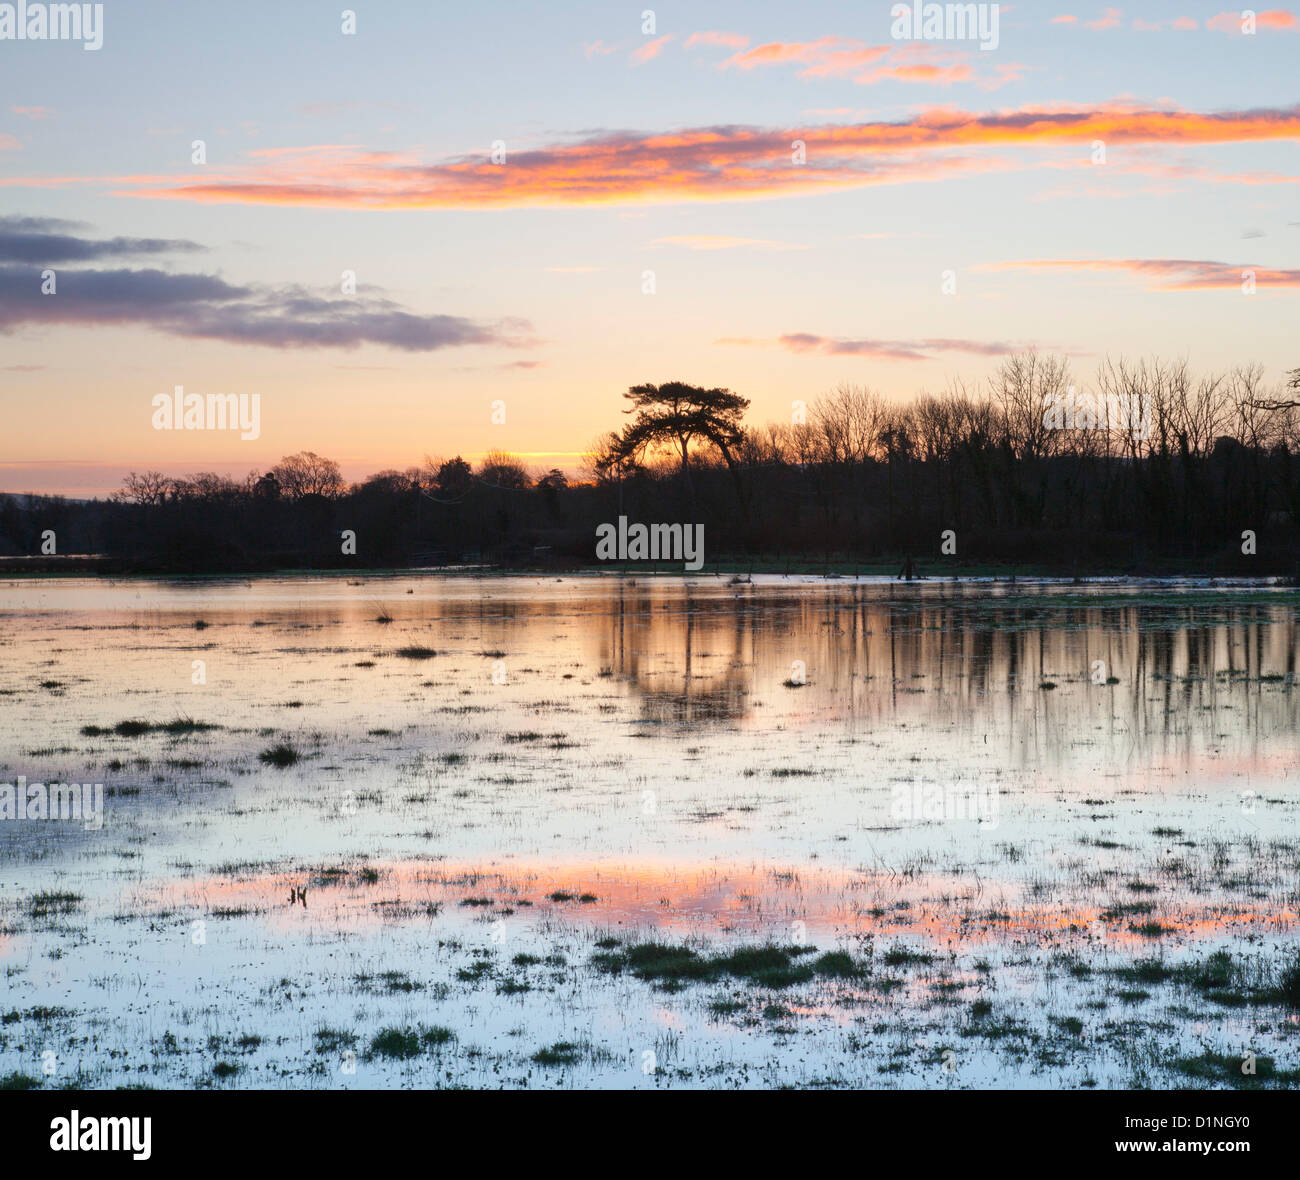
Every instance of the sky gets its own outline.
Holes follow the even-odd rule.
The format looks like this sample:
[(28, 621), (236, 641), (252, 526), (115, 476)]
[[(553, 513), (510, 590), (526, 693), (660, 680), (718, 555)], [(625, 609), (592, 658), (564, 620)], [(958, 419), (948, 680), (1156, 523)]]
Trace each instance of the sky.
[[(748, 422), (790, 421), (792, 407), (848, 381), (900, 399), (984, 380), (1010, 349), (1064, 352), (1082, 386), (1106, 356), (1184, 358), (1198, 372), (1258, 361), (1274, 382), (1300, 363), (1300, 8), (1226, 11), (1220, 3), (981, 5), (985, 37), (955, 27), (912, 30), (890, 3), (544, 3), (309, 2), (170, 4), (106, 0), (96, 40), (15, 39), (0, 9), (0, 491), (107, 495), (129, 470), (249, 472), (303, 449), (338, 459), (349, 479), (434, 458), (511, 450), (535, 470), (576, 469), (596, 437), (620, 426), (628, 386), (673, 380), (729, 388), (751, 399)], [(257, 396), (259, 432), (155, 429), (155, 397), (184, 392)]]

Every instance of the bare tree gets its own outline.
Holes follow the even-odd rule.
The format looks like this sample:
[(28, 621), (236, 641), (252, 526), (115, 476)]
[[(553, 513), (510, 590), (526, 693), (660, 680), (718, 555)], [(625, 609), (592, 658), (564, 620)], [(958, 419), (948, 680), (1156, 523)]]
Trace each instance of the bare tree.
[(282, 495), (292, 500), (298, 500), (309, 495), (317, 495), (329, 498), (335, 498), (341, 495), (346, 487), (338, 463), (309, 451), (305, 451), (281, 459), (271, 472), (278, 482)]

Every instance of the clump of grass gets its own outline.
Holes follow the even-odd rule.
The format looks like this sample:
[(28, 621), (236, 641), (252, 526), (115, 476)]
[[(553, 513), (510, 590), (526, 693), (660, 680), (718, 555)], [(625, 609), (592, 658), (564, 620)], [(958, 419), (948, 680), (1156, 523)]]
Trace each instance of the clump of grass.
[(492, 975), (494, 970), (493, 963), (487, 958), (479, 958), (468, 966), (460, 968), (456, 971), (456, 977), (460, 982), (475, 983), (481, 982), (485, 978)]
[(410, 645), (396, 649), (395, 654), (402, 658), (413, 660), (423, 660), (433, 658), (438, 654), (435, 649), (419, 645)]
[(168, 722), (152, 722), (140, 719), (129, 719), (121, 721), (110, 727), (91, 725), (83, 726), (80, 732), (83, 736), (96, 737), (115, 735), (120, 737), (133, 738), (156, 732), (163, 732), (177, 736), (220, 729), (220, 725), (196, 721), (190, 718), (180, 717)]
[(1206, 1052), (1197, 1057), (1179, 1058), (1174, 1063), (1175, 1071), (1200, 1082), (1212, 1082), (1225, 1083), (1237, 1089), (1257, 1089), (1272, 1085), (1293, 1086), (1300, 1078), (1300, 1070), (1278, 1070), (1274, 1058), (1263, 1056), (1251, 1058)]
[(728, 997), (712, 1000), (707, 1007), (711, 1015), (720, 1018), (730, 1016), (745, 1010), (747, 1006), (742, 1002), (733, 998)]
[(718, 955), (702, 955), (691, 947), (649, 942), (630, 946), (621, 951), (607, 951), (593, 956), (592, 964), (609, 975), (627, 973), (673, 991), (691, 982), (714, 981), (726, 977), (736, 978), (757, 986), (779, 989), (810, 981), (820, 974), (831, 977), (842, 977), (842, 972), (857, 969), (847, 957), (833, 951), (810, 964), (798, 962), (800, 958), (812, 952), (813, 948), (765, 944), (743, 947)]
[(1300, 957), (1283, 970), (1277, 991), (1279, 998), (1288, 1006), (1294, 1008), (1300, 1008)]
[(933, 962), (933, 956), (922, 952), (917, 952), (902, 946), (894, 946), (884, 953), (882, 960), (888, 967), (904, 967), (916, 965), (927, 965)]
[(848, 953), (843, 951), (832, 951), (820, 955), (813, 963), (813, 969), (820, 976), (832, 978), (853, 978), (861, 976), (864, 972), (860, 965), (856, 963)]
[(418, 1056), (425, 1052), (437, 1049), (454, 1040), (455, 1034), (449, 1029), (439, 1026), (420, 1026), (413, 1029), (404, 1029), (389, 1027), (382, 1030), (372, 1039), (367, 1056), (371, 1059), (378, 1057), (400, 1060), (407, 1060)]
[(1209, 991), (1230, 987), (1235, 973), (1231, 953), (1221, 950), (1211, 954), (1202, 962), (1184, 966), (1178, 973), (1180, 980), (1187, 986), (1203, 991)]
[(42, 1024), (47, 1024), (57, 1020), (67, 1019), (74, 1014), (69, 1010), (59, 1007), (36, 1006), (24, 1012), (16, 1009), (0, 1014), (0, 1025), (7, 1025), (17, 1023), (24, 1020)]
[(32, 896), (27, 903), (29, 915), (33, 918), (41, 918), (53, 915), (66, 915), (75, 911), (84, 899), (80, 894), (63, 891), (42, 891)]
[(1157, 920), (1151, 920), (1138, 924), (1130, 924), (1130, 930), (1144, 937), (1153, 938), (1158, 938), (1175, 932), (1173, 928), (1166, 926)]
[(325, 1026), (315, 1031), (315, 1049), (318, 1054), (328, 1054), (341, 1052), (353, 1048), (356, 1044), (358, 1039), (356, 1034), (346, 1030), (338, 1030)]
[(294, 747), (287, 743), (282, 742), (263, 751), (259, 755), (259, 760), (265, 764), (280, 768), (284, 768), (296, 764), (300, 759), (300, 754)]
[(1114, 973), (1119, 979), (1132, 983), (1157, 984), (1165, 982), (1175, 977), (1176, 971), (1157, 958), (1136, 960), (1133, 964), (1117, 968)]
[(377, 977), (364, 974), (355, 976), (354, 981), (362, 991), (380, 991), (388, 994), (409, 993), (424, 990), (425, 984), (410, 979), (404, 972), (392, 970), (382, 973)]
[(41, 1080), (16, 1071), (0, 1078), (0, 1091), (24, 1091), (38, 1089), (42, 1086)]
[(154, 727), (155, 728), (172, 735), (178, 735), (217, 730), (221, 727), (211, 723), (199, 722), (189, 718), (181, 717)]
[(213, 1068), (213, 1075), (220, 1080), (225, 1080), (235, 1076), (240, 1072), (241, 1068), (237, 1063), (222, 1061), (218, 1061)]
[(581, 1046), (568, 1042), (557, 1042), (540, 1050), (533, 1054), (531, 1060), (538, 1064), (546, 1066), (567, 1066), (576, 1064), (580, 1060), (581, 1052)]

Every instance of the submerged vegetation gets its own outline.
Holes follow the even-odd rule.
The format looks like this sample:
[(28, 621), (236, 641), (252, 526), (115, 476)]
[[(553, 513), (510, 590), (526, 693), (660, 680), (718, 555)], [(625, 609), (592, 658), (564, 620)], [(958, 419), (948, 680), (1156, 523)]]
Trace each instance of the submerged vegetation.
[[(1300, 997), (1293, 737), (1297, 727), (1294, 593), (1266, 588), (786, 585), (763, 579), (687, 587), (618, 580), (423, 582), (403, 577), (387, 592), (361, 581), (340, 605), (332, 581), (153, 590), (150, 613), (121, 624), (122, 587), (95, 588), (101, 611), (38, 609), (0, 614), (4, 724), (27, 781), (103, 780), (105, 824), (2, 824), (8, 889), (0, 901), (0, 1087), (412, 1086), (1297, 1087)], [(159, 649), (181, 646), (182, 681), (194, 647), (221, 672), (187, 698), (155, 680)], [(105, 670), (92, 681), (77, 670), (90, 650)], [(378, 628), (375, 594), (395, 601)], [(213, 625), (195, 639), (198, 609)]]

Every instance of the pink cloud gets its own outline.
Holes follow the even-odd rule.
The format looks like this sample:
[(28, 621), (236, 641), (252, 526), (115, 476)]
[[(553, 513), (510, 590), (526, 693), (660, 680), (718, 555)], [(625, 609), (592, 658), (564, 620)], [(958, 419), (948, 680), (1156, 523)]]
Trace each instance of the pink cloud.
[(632, 53), (631, 58), (636, 64), (642, 64), (658, 56), (666, 45), (674, 38), (675, 34), (666, 34), (648, 42)]
[(1165, 291), (1220, 290), (1240, 290), (1248, 274), (1252, 275), (1258, 287), (1300, 288), (1300, 269), (1275, 269), (1246, 264), (1233, 264), (1203, 260), (1157, 259), (1075, 259), (1071, 260), (1032, 260), (981, 265), (977, 270), (1047, 270), (1118, 271), (1131, 273), (1147, 278), (1149, 289)]
[(792, 65), (803, 66), (797, 76), (806, 79), (846, 78), (858, 85), (873, 85), (887, 81), (948, 86), (960, 82), (974, 82), (986, 89), (993, 89), (1022, 79), (1027, 67), (1014, 63), (1001, 63), (991, 74), (979, 75), (970, 63), (979, 57), (966, 52), (920, 44), (869, 45), (860, 41), (827, 35), (811, 42), (770, 42), (734, 54), (719, 64), (719, 69), (737, 69), (746, 71), (769, 66)]
[(742, 34), (720, 31), (705, 31), (691, 34), (685, 43), (685, 49), (691, 49), (698, 45), (705, 46), (714, 46), (737, 49), (743, 48), (749, 44), (749, 38)]
[[(1255, 13), (1255, 27), (1260, 30), (1290, 31), (1296, 29), (1300, 22), (1294, 14), (1288, 10), (1276, 9)], [(1242, 35), (1243, 31), (1242, 11), (1225, 11), (1206, 21), (1207, 28), (1233, 35)]]
[(737, 337), (718, 339), (715, 344), (751, 347), (775, 344), (793, 353), (826, 356), (854, 356), (872, 360), (895, 361), (924, 361), (934, 359), (934, 353), (957, 352), (998, 358), (1025, 346), (997, 341), (979, 341), (949, 338), (931, 338), (906, 340), (829, 337), (805, 332), (783, 334), (774, 340)]
[(1117, 8), (1106, 8), (1102, 17), (1090, 22), (1085, 22), (1085, 27), (1094, 30), (1105, 30), (1120, 26), (1121, 11)]

